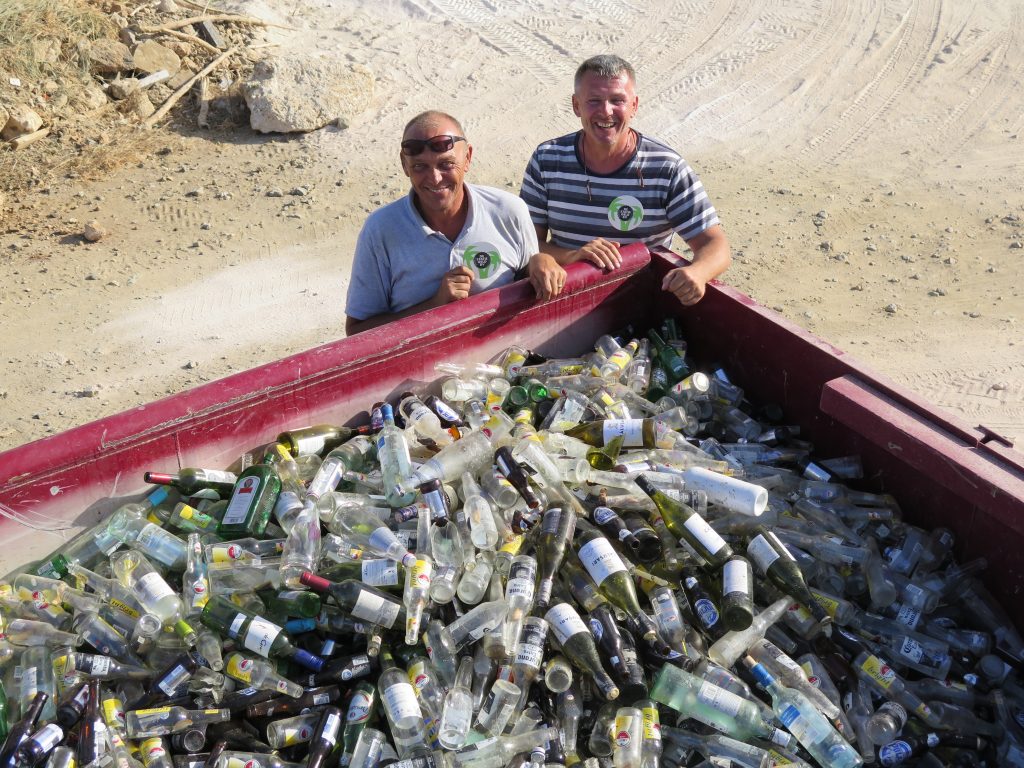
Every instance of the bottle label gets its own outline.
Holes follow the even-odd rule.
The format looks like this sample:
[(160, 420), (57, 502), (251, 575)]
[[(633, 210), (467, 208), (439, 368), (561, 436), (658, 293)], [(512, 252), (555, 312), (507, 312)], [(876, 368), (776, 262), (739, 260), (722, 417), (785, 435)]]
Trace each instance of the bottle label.
[(157, 687), (161, 689), (170, 699), (177, 690), (180, 687), (190, 679), (191, 673), (187, 668), (179, 664), (172, 669), (163, 680), (157, 681)]
[(913, 751), (911, 746), (907, 742), (898, 740), (882, 746), (879, 751), (879, 763), (887, 768), (891, 766), (896, 766), (902, 764), (912, 756)]
[(326, 444), (325, 436), (321, 435), (312, 435), (293, 440), (296, 451), (296, 455), (300, 456), (314, 454), (319, 454), (324, 448)]
[(738, 560), (731, 560), (726, 562), (723, 568), (723, 597), (728, 594), (739, 593), (745, 595), (749, 595), (751, 586), (749, 582), (748, 571), (745, 562)]
[(920, 663), (924, 654), (924, 647), (918, 642), (909, 636), (905, 636), (901, 644), (899, 650), (900, 654), (914, 663)]
[(102, 710), (104, 719), (107, 724), (111, 726), (117, 725), (124, 728), (125, 720), (125, 716), (123, 708), (120, 701), (115, 698), (107, 698), (102, 700)]
[(660, 719), (657, 707), (646, 707), (642, 709), (643, 725), (643, 737), (645, 741), (651, 740), (661, 742), (661, 732)]
[(399, 584), (398, 566), (396, 562), (388, 559), (376, 559), (362, 561), (362, 583), (376, 587), (387, 586), (395, 586)]
[(814, 599), (826, 612), (830, 617), (835, 618), (840, 604), (838, 600), (829, 597), (815, 590), (811, 590), (811, 594)]
[(506, 590), (506, 599), (519, 598), (525, 603), (533, 601), (535, 590), (535, 584), (532, 578), (509, 578)]
[(242, 480), (235, 490), (221, 520), (221, 526), (238, 525), (244, 523), (257, 495), (261, 484), (260, 477), (250, 475)]
[(758, 534), (750, 542), (747, 549), (747, 553), (757, 565), (760, 571), (766, 572), (769, 566), (781, 557), (780, 553), (766, 540), (762, 534)]
[(244, 613), (238, 612), (234, 617), (228, 626), (227, 631), (230, 638), (235, 639), (237, 638), (238, 633), (248, 617)]
[(282, 728), (281, 735), (282, 746), (291, 746), (300, 743), (308, 742), (311, 738), (312, 734), (312, 727), (306, 724), (302, 724), (294, 726)]
[(593, 516), (594, 520), (597, 525), (603, 525), (616, 518), (617, 514), (615, 511), (607, 507), (599, 506), (594, 509)]
[(418, 558), (412, 567), (411, 582), (414, 588), (428, 589), (430, 585), (433, 569), (432, 561), (424, 558)]
[(272, 645), (282, 630), (278, 625), (257, 616), (252, 618), (243, 641), (243, 647), (265, 657), (269, 657)]
[(643, 419), (606, 419), (603, 423), (603, 444), (606, 445), (619, 436), (623, 437), (623, 447), (643, 447)]
[[(713, 602), (706, 598), (697, 599), (694, 609), (703, 626), (709, 628), (715, 626), (720, 618), (719, 612)], [(676, 618), (678, 614), (673, 613)]]
[(697, 699), (704, 704), (731, 717), (735, 717), (743, 704), (743, 700), (740, 696), (709, 682), (703, 682), (697, 692)]
[(212, 563), (221, 563), (230, 562), (245, 558), (247, 552), (239, 545), (233, 543), (228, 545), (220, 545), (212, 547), (210, 551), (210, 559)]
[(153, 523), (148, 523), (140, 532), (137, 537), (136, 541), (139, 547), (145, 550), (151, 551), (155, 551), (159, 546), (160, 539), (166, 538), (168, 532), (163, 529), (160, 525)]
[(336, 713), (330, 713), (325, 720), (321, 735), (322, 739), (333, 746), (337, 743), (337, 735), (341, 727), (341, 719)]
[(140, 602), (144, 605), (149, 604), (153, 604), (168, 596), (173, 596), (176, 594), (159, 573), (154, 571), (146, 574), (139, 578), (135, 584), (135, 591)]
[(536, 645), (523, 641), (519, 643), (514, 661), (515, 664), (537, 670), (539, 670), (543, 660), (544, 651), (542, 645)]
[(859, 667), (880, 686), (886, 690), (890, 688), (896, 678), (896, 672), (876, 656), (872, 655), (866, 658)]
[(698, 514), (694, 513), (684, 521), (684, 526), (694, 537), (710, 554), (714, 555), (721, 551), (727, 544), (716, 531)]
[(100, 677), (104, 677), (108, 675), (111, 665), (111, 657), (95, 655), (90, 658), (90, 670), (91, 674)]
[(351, 610), (352, 615), (369, 623), (391, 628), (399, 614), (400, 608), (398, 604), (366, 590), (361, 590), (355, 604)]
[(566, 603), (561, 603), (549, 609), (545, 616), (555, 634), (557, 641), (564, 647), (565, 642), (571, 637), (581, 632), (588, 632), (587, 627), (574, 608)]
[(44, 754), (49, 752), (57, 746), (63, 739), (65, 734), (63, 729), (58, 723), (50, 723), (45, 726), (31, 738), (41, 748)]
[(365, 691), (356, 691), (353, 695), (350, 701), (346, 716), (347, 723), (354, 724), (368, 721), (373, 702), (373, 700)]
[(622, 749), (627, 749), (631, 742), (631, 729), (633, 726), (634, 717), (627, 715), (618, 715), (617, 713), (614, 723), (615, 744)]
[(900, 608), (897, 614), (897, 621), (912, 629), (916, 628), (920, 621), (921, 616), (920, 612), (904, 604)]
[(614, 550), (611, 544), (604, 536), (596, 538), (580, 547), (578, 557), (595, 583), (599, 586), (609, 577), (619, 572), (625, 572), (626, 568), (618, 554)]
[(557, 532), (561, 518), (564, 513), (562, 508), (554, 507), (547, 510), (544, 514), (541, 523), (541, 534), (553, 535)]
[(422, 715), (413, 687), (408, 683), (397, 683), (387, 687), (384, 691), (384, 702), (392, 721), (396, 724), (411, 718), (421, 719)]
[(226, 671), (228, 675), (244, 683), (251, 683), (254, 664), (253, 660), (246, 658), (239, 654), (232, 654), (228, 659), (226, 665)]

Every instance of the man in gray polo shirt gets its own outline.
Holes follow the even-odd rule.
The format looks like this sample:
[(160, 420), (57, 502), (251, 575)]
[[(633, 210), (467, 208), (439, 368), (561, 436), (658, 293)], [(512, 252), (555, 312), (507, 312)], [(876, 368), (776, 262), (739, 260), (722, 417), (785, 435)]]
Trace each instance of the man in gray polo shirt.
[(556, 295), (564, 281), (564, 272), (543, 262), (534, 265), (531, 260), (539, 251), (536, 232), (525, 203), (516, 196), (498, 189), (467, 184), (464, 179), (473, 154), (458, 120), (444, 113), (430, 110), (413, 118), (404, 131), (400, 158), (403, 170), (411, 182), (410, 194), (370, 214), (358, 238), (346, 306), (346, 334), (351, 335), (418, 312), (462, 299), (472, 294), (512, 282), (517, 271), (529, 268), (529, 277), (541, 296)]

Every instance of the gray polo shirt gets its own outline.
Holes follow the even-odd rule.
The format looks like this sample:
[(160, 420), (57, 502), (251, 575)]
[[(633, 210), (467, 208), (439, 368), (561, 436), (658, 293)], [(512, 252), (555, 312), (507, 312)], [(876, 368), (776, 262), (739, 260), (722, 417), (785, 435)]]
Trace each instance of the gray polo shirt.
[(472, 294), (512, 282), (516, 271), (526, 266), (531, 256), (538, 252), (538, 241), (526, 204), (515, 195), (497, 189), (467, 184), (465, 186), (469, 199), (469, 211), (465, 225), (454, 242), (427, 225), (413, 203), (412, 193), (371, 213), (364, 224), (357, 242), (345, 313), (354, 319), (363, 320), (380, 314), (398, 312), (429, 299), (435, 294), (445, 273), (463, 263), (475, 272), (471, 290)]

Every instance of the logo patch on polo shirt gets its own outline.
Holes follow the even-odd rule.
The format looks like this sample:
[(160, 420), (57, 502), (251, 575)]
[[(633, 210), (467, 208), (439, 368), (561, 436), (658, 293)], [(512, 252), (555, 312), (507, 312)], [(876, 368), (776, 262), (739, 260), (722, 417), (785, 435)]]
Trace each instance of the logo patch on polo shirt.
[(641, 224), (644, 214), (643, 206), (638, 199), (632, 196), (619, 196), (613, 200), (608, 209), (608, 218), (611, 225), (619, 231), (626, 232), (633, 230)]
[(481, 278), (488, 278), (496, 273), (500, 265), (500, 254), (497, 248), (489, 243), (484, 242), (467, 246), (462, 253), (463, 263), (472, 270)]

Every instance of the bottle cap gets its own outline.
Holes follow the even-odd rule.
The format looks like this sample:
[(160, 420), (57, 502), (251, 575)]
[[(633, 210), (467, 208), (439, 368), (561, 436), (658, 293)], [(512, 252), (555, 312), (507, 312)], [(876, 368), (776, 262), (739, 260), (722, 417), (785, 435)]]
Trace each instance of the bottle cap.
[(325, 663), (323, 659), (316, 655), (300, 649), (296, 649), (292, 658), (295, 662), (302, 666), (315, 672), (320, 672)]

